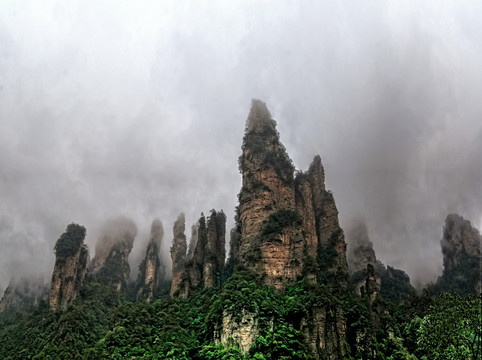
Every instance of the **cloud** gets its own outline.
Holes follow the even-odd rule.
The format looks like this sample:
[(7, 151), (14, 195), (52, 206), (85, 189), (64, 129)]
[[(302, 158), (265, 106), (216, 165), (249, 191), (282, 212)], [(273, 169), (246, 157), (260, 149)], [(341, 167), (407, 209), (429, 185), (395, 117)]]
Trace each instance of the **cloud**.
[[(104, 220), (120, 215), (131, 218), (139, 228), (135, 247), (147, 242), (152, 219), (161, 218), (167, 235), (179, 212), (186, 213), (187, 227), (212, 208), (225, 210), (230, 228), (241, 183), (237, 162), (251, 97), (264, 99), (277, 122), (282, 139), (297, 168), (306, 169), (314, 154), (320, 154), (325, 166), (328, 188), (333, 189), (343, 227), (348, 228), (354, 218), (364, 217), (378, 258), (388, 264), (404, 269), (417, 282), (433, 281), (441, 269), (440, 239), (445, 215), (456, 211), (476, 224), (482, 220), (481, 114), (482, 74), (482, 26), (477, 16), (482, 9), (478, 1), (405, 1), (372, 1), (361, 3), (341, 1), (327, 2), (207, 2), (203, 3), (111, 1), (44, 1), (3, 1), (0, 7), (0, 215), (0, 288), (5, 288), (15, 271), (39, 269), (48, 277), (53, 265), (53, 244), (72, 220), (87, 227), (87, 242), (92, 252)], [(168, 252), (170, 239), (166, 234), (163, 249)]]

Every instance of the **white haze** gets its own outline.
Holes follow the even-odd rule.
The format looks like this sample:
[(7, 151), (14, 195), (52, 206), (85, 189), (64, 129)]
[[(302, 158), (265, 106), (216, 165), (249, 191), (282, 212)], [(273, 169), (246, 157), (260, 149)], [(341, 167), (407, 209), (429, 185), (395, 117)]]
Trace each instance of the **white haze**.
[(5, 288), (12, 274), (44, 273), (47, 281), (53, 266), (55, 241), (71, 221), (86, 225), (91, 256), (103, 223), (114, 216), (132, 217), (139, 231), (131, 258), (139, 259), (147, 243), (152, 219), (161, 218), (165, 232), (163, 247), (167, 259), (174, 221), (181, 210), (186, 214), (188, 230), (203, 211), (224, 209), (231, 228), (241, 182), (237, 161), (251, 98), (263, 99), (278, 123), (281, 138), (297, 168), (306, 170), (314, 155), (321, 154), (329, 187), (334, 193), (343, 227), (348, 230), (353, 219), (364, 218), (378, 258), (387, 264), (406, 270), (416, 285), (435, 280), (442, 268), (440, 242), (445, 215), (456, 211), (480, 227), (482, 215), (482, 9), (481, 1), (278, 1), (33, 1), (2, 0), (0, 6), (0, 290)]

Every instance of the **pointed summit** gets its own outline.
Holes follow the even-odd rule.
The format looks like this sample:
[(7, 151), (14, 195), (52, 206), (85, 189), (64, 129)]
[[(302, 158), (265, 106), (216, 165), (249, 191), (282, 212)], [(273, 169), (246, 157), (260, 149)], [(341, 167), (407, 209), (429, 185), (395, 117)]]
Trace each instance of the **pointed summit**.
[(151, 234), (144, 259), (139, 266), (139, 273), (137, 283), (138, 290), (137, 293), (137, 300), (145, 299), (147, 302), (151, 302), (154, 298), (160, 287), (161, 283), (165, 276), (165, 268), (160, 259), (159, 254), (164, 234), (162, 223), (159, 219), (154, 219), (151, 228)]
[(172, 266), (172, 283), (170, 293), (171, 297), (180, 290), (181, 286), (182, 278), (185, 267), (186, 259), (187, 245), (185, 233), (185, 216), (182, 212), (178, 217), (174, 224), (173, 231), (173, 235), (174, 237), (170, 251), (171, 252)]
[(316, 155), (313, 160), (309, 167), (308, 173), (310, 178), (314, 183), (314, 187), (319, 189), (322, 191), (326, 190), (325, 189), (325, 175), (323, 166), (321, 161), (321, 157), (318, 155)]
[(257, 132), (262, 132), (267, 128), (275, 130), (276, 126), (276, 121), (272, 120), (271, 115), (265, 103), (260, 100), (254, 99), (253, 98), (250, 111), (247, 122), (246, 129), (246, 133), (254, 131)]
[(151, 227), (151, 232), (150, 243), (154, 243), (155, 244), (160, 248), (164, 233), (162, 222), (157, 218), (153, 220)]

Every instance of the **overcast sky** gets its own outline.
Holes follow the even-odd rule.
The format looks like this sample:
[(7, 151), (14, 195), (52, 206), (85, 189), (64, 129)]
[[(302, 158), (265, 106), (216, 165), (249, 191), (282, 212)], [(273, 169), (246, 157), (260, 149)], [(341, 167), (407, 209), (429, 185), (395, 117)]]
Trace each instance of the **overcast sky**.
[(71, 221), (87, 227), (87, 242), (93, 256), (97, 236), (105, 221), (120, 215), (132, 218), (139, 228), (132, 259), (143, 252), (153, 218), (160, 217), (165, 228), (164, 249), (168, 258), (174, 220), (181, 211), (186, 212), (187, 230), (203, 211), (224, 209), (231, 228), (241, 180), (237, 163), (251, 98), (264, 100), (278, 124), (281, 138), (298, 169), (306, 170), (314, 155), (321, 154), (329, 189), (333, 190), (346, 234), (354, 220), (365, 219), (378, 258), (387, 264), (406, 270), (416, 284), (434, 280), (443, 270), (440, 243), (445, 215), (458, 212), (480, 229), (482, 218), (482, 2), (474, 0), (336, 1), (34, 1), (1, 0), (0, 13), (0, 292), (12, 275), (33, 272), (51, 275), (54, 243)]

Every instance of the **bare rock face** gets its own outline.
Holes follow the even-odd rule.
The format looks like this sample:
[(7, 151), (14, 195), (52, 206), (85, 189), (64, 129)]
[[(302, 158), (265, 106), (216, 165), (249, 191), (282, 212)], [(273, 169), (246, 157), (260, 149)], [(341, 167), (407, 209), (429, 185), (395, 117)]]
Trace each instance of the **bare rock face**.
[(444, 270), (442, 275), (438, 280), (436, 285), (437, 291), (446, 291), (457, 292), (462, 294), (477, 293), (481, 293), (482, 287), (482, 283), (480, 275), (482, 270), (482, 265), (481, 250), (482, 238), (478, 230), (471, 225), (470, 221), (466, 220), (461, 216), (457, 214), (449, 214), (446, 219), (441, 244), (442, 249)]
[(94, 275), (95, 273), (98, 280), (111, 286), (119, 292), (125, 293), (127, 289), (130, 273), (130, 269), (128, 257), (132, 249), (134, 240), (137, 234), (137, 227), (133, 221), (124, 217), (118, 217), (107, 222), (104, 227), (102, 233), (97, 242), (96, 247), (96, 254), (92, 263)]
[(348, 234), (348, 257), (350, 280), (358, 295), (362, 295), (362, 291), (370, 296), (372, 303), (376, 297), (380, 293), (383, 297), (396, 303), (400, 303), (404, 301), (414, 294), (415, 290), (411, 284), (409, 276), (403, 271), (389, 266), (385, 266), (381, 261), (377, 260), (373, 245), (369, 238), (367, 227), (364, 222), (359, 222), (354, 224)]
[(348, 233), (348, 251), (347, 256), (349, 267), (350, 280), (358, 295), (361, 295), (361, 290), (365, 285), (368, 276), (367, 267), (369, 264), (374, 270), (373, 278), (380, 287), (381, 281), (380, 273), (384, 271), (384, 265), (377, 260), (372, 242), (369, 240), (368, 231), (365, 222), (359, 222), (354, 224)]
[(345, 346), (340, 346), (340, 339), (345, 339), (346, 325), (345, 315), (336, 307), (329, 309), (321, 306), (310, 309), (309, 317), (301, 318), (301, 331), (309, 348), (316, 359), (342, 359), (346, 358), (347, 350)]
[(64, 310), (76, 299), (78, 295), (87, 270), (88, 254), (88, 250), (84, 242), (86, 231), (85, 227), (75, 224), (70, 224), (65, 231), (57, 241), (55, 247), (55, 251), (56, 259), (52, 276), (49, 300), (49, 306), (51, 311)]
[(177, 277), (180, 281), (173, 282), (171, 289), (171, 296), (177, 293), (182, 297), (187, 297), (191, 290), (200, 286), (204, 288), (210, 288), (220, 284), (220, 276), (224, 269), (225, 257), (225, 228), (226, 218), (225, 213), (212, 210), (207, 222), (203, 214), (201, 216), (196, 227), (193, 231), (193, 238), (191, 242), (190, 248), (194, 248), (191, 258), (188, 253), (188, 257), (181, 277), (176, 270)]
[[(281, 289), (304, 277), (311, 283), (321, 283), (334, 293), (346, 291), (348, 283), (348, 267), (346, 259), (346, 246), (343, 232), (338, 221), (338, 213), (332, 193), (325, 189), (325, 176), (320, 156), (316, 156), (306, 173), (298, 172), (295, 177), (295, 169), (279, 138), (276, 125), (264, 103), (258, 100), (253, 100), (246, 127), (239, 164), (242, 175), (242, 188), (239, 194), (239, 205), (236, 216), (236, 225), (231, 234), (231, 247), (229, 264), (239, 264), (257, 274), (266, 285)], [(345, 335), (346, 321), (341, 308), (329, 309), (322, 307), (312, 310), (311, 316), (301, 320), (302, 329), (306, 342), (317, 359), (325, 357), (332, 359), (342, 358), (346, 354)], [(231, 329), (227, 324), (232, 322), (223, 320), (226, 326), (221, 330), (222, 334), (229, 334), (234, 339), (242, 337), (234, 324)], [(242, 345), (246, 348), (250, 346), (249, 342)], [(255, 322), (250, 322), (250, 326), (255, 326)]]
[(365, 222), (359, 222), (352, 227), (348, 234), (348, 249), (347, 258), (349, 266), (349, 271), (351, 275), (359, 271), (365, 270), (368, 264), (375, 265), (377, 261), (372, 242), (369, 240), (368, 231)]
[(174, 237), (170, 251), (171, 255), (172, 263), (172, 281), (170, 293), (170, 296), (172, 296), (180, 290), (184, 271), (185, 270), (186, 258), (187, 245), (185, 233), (185, 217), (182, 212), (178, 217), (174, 224), (173, 231), (173, 235)]
[(225, 311), (223, 313), (222, 322), (221, 327), (222, 331), (215, 334), (214, 338), (216, 344), (222, 343), (226, 344), (230, 341), (234, 341), (234, 343), (238, 344), (239, 349), (244, 353), (248, 352), (250, 348), (255, 341), (259, 334), (258, 321), (257, 314), (242, 309), (239, 319)]
[(30, 308), (30, 307), (38, 305), (41, 300), (47, 300), (49, 295), (49, 288), (40, 278), (22, 277), (18, 279), (12, 278), (9, 283), (0, 302), (0, 313), (12, 309), (21, 310)]
[(481, 256), (481, 236), (476, 228), (472, 227), (470, 221), (466, 220), (458, 214), (449, 214), (446, 219), (443, 235), (441, 242), (443, 258), (444, 269), (449, 271), (461, 265), (467, 256), (476, 258)]
[(369, 264), (367, 266), (367, 275), (364, 286), (362, 286), (361, 291), (362, 295), (368, 297), (370, 301), (370, 303), (373, 303), (377, 297), (377, 296), (379, 292), (379, 283), (376, 278), (375, 275), (375, 271), (373, 265)]
[(155, 219), (152, 224), (151, 229), (151, 236), (146, 251), (145, 257), (139, 266), (137, 300), (145, 299), (148, 303), (152, 301), (160, 287), (161, 283), (165, 276), (165, 267), (161, 262), (159, 255), (160, 250), (164, 233), (163, 227), (161, 222), (159, 219)]
[(276, 125), (264, 103), (254, 99), (247, 123), (239, 164), (243, 180), (239, 200), (237, 227), (239, 236), (235, 243), (239, 263), (265, 277), (265, 283), (281, 289), (306, 273), (314, 281), (327, 273), (338, 274), (337, 286), (342, 275), (347, 273), (346, 248), (343, 232), (339, 225), (338, 214), (332, 194), (325, 189), (325, 179), (320, 157), (316, 156), (307, 173), (299, 172), (295, 179), (295, 169), (279, 139)]

